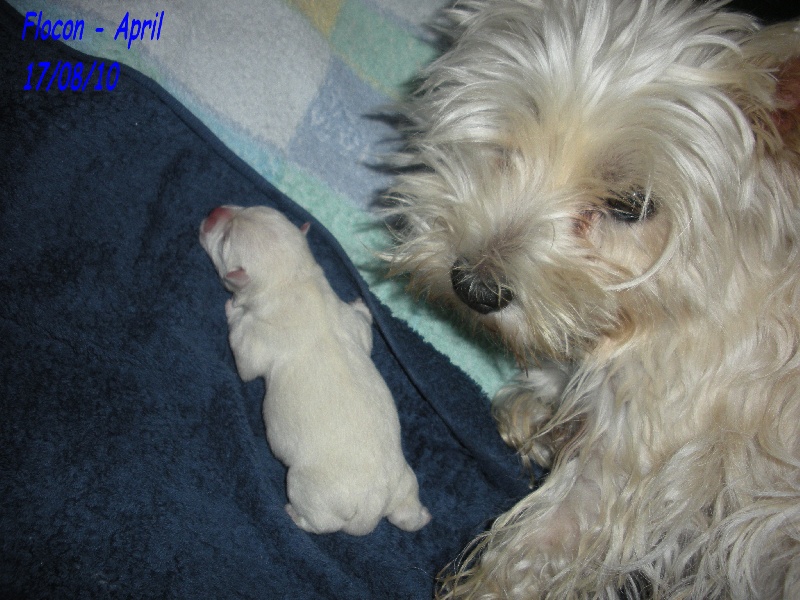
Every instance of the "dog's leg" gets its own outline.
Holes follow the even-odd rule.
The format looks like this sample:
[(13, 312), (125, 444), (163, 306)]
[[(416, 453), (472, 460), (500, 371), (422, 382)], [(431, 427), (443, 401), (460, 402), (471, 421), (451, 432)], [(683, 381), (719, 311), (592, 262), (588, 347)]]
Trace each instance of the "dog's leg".
[(443, 579), (439, 598), (525, 599), (589, 598), (605, 588), (613, 590), (622, 582), (614, 575), (604, 574), (597, 564), (602, 559), (603, 549), (593, 542), (609, 490), (603, 489), (601, 455), (587, 460), (575, 458), (559, 466), (540, 489), (530, 494), (509, 511), (497, 519), (490, 530), (478, 542), (456, 573)]
[(493, 399), (492, 412), (501, 435), (507, 444), (518, 451), (527, 468), (534, 462), (546, 468), (551, 466), (555, 455), (574, 432), (569, 424), (555, 425), (551, 423), (560, 405), (563, 393), (568, 381), (568, 372), (566, 368), (555, 363), (549, 363), (522, 374), (513, 382), (502, 388)]

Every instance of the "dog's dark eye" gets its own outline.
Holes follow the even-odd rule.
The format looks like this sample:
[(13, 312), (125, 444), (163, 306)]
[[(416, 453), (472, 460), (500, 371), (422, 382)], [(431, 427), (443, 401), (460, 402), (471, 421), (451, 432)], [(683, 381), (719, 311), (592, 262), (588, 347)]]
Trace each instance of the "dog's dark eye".
[(656, 211), (656, 207), (652, 197), (648, 197), (644, 190), (639, 187), (624, 193), (614, 194), (604, 199), (609, 215), (618, 221), (631, 223), (648, 219), (655, 215)]

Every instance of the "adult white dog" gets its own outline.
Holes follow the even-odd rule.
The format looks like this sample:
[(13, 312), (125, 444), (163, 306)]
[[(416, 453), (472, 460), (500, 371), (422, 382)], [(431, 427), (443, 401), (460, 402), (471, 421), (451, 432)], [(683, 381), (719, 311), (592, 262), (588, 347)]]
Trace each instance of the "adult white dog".
[(466, 0), (449, 13), (453, 46), (423, 74), (424, 82), (403, 110), (408, 122), (408, 148), (396, 158), (400, 173), (391, 195), (398, 242), (387, 256), (395, 273), (408, 273), (411, 286), (497, 335), (523, 366), (520, 378), (500, 392), (492, 404), (503, 436), (526, 457), (553, 469), (543, 485), (498, 519), (443, 581), (442, 597), (541, 599), (593, 598), (800, 599), (800, 25), (796, 22), (763, 29), (749, 16), (725, 12), (720, 3), (695, 4), (686, 0)]
[(308, 227), (296, 228), (280, 213), (270, 208), (225, 206), (215, 209), (200, 226), (200, 242), (211, 258), (226, 288), (234, 294), (225, 307), (230, 333), (229, 338), (239, 374), (245, 382), (263, 376), (266, 381), (263, 415), (269, 444), (276, 457), (288, 466), (286, 511), (300, 528), (317, 534), (341, 530), (354, 536), (370, 533), (384, 515), (398, 527), (412, 532), (426, 525), (432, 517), (418, 499), (418, 480), (402, 454), (399, 421), (391, 393), (369, 357), (372, 348), (371, 313), (360, 299), (347, 305), (335, 294), (312, 255), (304, 235)]

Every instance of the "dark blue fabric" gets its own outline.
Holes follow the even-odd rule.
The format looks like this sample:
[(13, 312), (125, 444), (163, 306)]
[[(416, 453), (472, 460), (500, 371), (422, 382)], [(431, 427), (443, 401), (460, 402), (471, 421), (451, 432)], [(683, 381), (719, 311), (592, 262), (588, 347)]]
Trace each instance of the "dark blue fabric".
[(278, 598), (381, 599), (430, 597), (435, 575), (478, 531), (528, 489), (515, 457), (501, 443), (488, 416), (487, 401), (475, 384), (374, 300), (334, 239), (318, 224), (313, 225), (309, 242), (336, 290), (346, 301), (362, 295), (375, 315), (375, 360), (395, 395), (402, 423), (404, 450), (421, 483), (421, 498), (433, 514), (433, 522), (418, 533), (401, 532), (384, 521), (370, 536), (310, 535), (296, 528), (285, 513), (284, 469), (270, 454), (259, 415), (264, 382), (241, 383), (228, 346), (223, 306), (227, 295), (197, 240), (197, 227), (211, 208), (221, 203), (264, 204), (279, 208), (298, 223), (313, 219), (234, 157), (203, 126), (149, 80), (124, 68), (114, 92), (22, 91), (30, 62), (87, 59), (56, 43), (20, 42), (21, 17), (2, 3), (0, 102), (0, 579), (0, 596), (27, 598)]

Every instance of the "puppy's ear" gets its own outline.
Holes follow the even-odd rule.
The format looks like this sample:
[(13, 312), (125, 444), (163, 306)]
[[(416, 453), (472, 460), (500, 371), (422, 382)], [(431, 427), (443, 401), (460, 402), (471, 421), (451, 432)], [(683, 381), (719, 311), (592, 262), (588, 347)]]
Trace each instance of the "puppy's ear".
[(306, 222), (301, 226), (299, 228), (301, 232), (305, 235), (307, 235), (309, 230), (310, 230), (311, 226), (310, 222)]
[(242, 267), (229, 272), (224, 276), (223, 281), (226, 287), (231, 291), (239, 291), (250, 283), (250, 277)]

